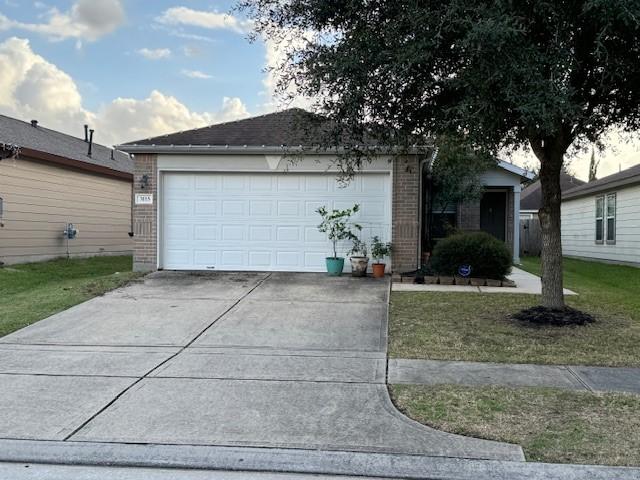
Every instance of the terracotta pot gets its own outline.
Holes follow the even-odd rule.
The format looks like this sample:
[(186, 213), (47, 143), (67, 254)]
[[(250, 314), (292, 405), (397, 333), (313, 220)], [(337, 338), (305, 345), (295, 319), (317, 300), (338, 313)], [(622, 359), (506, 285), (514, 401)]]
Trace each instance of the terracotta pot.
[(375, 263), (373, 264), (372, 265), (373, 277), (376, 278), (380, 278), (384, 277), (385, 273), (386, 264), (382, 263)]

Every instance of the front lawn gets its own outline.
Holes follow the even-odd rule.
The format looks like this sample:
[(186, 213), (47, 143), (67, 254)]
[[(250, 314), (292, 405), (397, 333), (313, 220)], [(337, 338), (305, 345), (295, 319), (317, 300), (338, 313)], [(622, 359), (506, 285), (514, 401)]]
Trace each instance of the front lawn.
[[(567, 297), (567, 304), (593, 314), (597, 320), (595, 324), (575, 327), (538, 327), (522, 325), (509, 318), (510, 314), (539, 303), (539, 297), (531, 295), (422, 292), (418, 293), (392, 292), (391, 303), (389, 353), (390, 357), (496, 362), (558, 364), (577, 364), (619, 366), (640, 366), (640, 269), (629, 267), (565, 259), (565, 286), (579, 293), (578, 297)], [(529, 258), (523, 260), (525, 269), (537, 274), (539, 267), (539, 259)]]
[(10, 333), (70, 307), (123, 285), (139, 275), (132, 272), (132, 258), (128, 256), (109, 257), (105, 256), (85, 259), (61, 259), (45, 262), (10, 266), (0, 269), (0, 337)]
[(623, 394), (596, 394), (556, 389), (534, 388), (436, 386), (419, 386), (397, 385), (390, 388), (394, 401), (405, 413), (420, 422), (445, 431), (481, 438), (507, 442), (521, 445), (528, 461), (563, 463), (598, 464), (629, 466), (640, 464), (640, 396)]

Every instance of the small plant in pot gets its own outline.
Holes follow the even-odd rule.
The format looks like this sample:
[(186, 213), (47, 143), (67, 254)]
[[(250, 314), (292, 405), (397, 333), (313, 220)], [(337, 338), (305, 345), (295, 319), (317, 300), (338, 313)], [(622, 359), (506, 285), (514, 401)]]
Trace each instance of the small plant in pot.
[(368, 255), (368, 248), (366, 243), (357, 238), (353, 242), (353, 247), (350, 252), (351, 255), (350, 260), (352, 268), (352, 276), (357, 277), (366, 277), (369, 260)]
[(338, 209), (329, 210), (324, 206), (317, 209), (316, 212), (322, 217), (322, 221), (318, 228), (319, 231), (327, 234), (328, 239), (332, 242), (333, 252), (333, 256), (326, 258), (327, 273), (331, 276), (340, 276), (344, 268), (344, 257), (338, 257), (337, 250), (338, 242), (346, 240), (356, 241), (358, 238), (352, 231), (352, 229), (361, 230), (362, 228), (359, 224), (350, 224), (350, 218), (359, 211), (360, 207), (357, 203), (351, 209), (337, 210)]
[(373, 236), (371, 247), (371, 253), (375, 263), (372, 264), (373, 278), (380, 278), (384, 277), (386, 266), (386, 264), (382, 262), (384, 258), (390, 255), (392, 251), (392, 246), (390, 242), (382, 242), (378, 236)]

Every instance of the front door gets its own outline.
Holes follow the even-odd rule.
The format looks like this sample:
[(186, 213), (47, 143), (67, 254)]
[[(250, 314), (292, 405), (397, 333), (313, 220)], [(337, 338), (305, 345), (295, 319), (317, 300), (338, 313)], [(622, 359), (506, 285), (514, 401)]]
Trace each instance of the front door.
[(493, 192), (489, 191), (484, 193), (482, 198), (480, 207), (481, 221), (481, 230), (490, 234), (502, 241), (506, 240), (506, 192)]

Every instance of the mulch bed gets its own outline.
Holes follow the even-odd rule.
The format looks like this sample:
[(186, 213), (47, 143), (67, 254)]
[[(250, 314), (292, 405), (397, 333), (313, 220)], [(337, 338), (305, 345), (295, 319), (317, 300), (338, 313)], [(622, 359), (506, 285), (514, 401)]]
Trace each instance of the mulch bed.
[(541, 306), (536, 306), (522, 311), (512, 315), (514, 319), (532, 324), (539, 325), (569, 326), (572, 325), (585, 325), (595, 322), (595, 318), (589, 314), (566, 306), (562, 309), (552, 309)]

